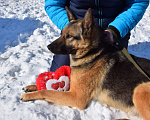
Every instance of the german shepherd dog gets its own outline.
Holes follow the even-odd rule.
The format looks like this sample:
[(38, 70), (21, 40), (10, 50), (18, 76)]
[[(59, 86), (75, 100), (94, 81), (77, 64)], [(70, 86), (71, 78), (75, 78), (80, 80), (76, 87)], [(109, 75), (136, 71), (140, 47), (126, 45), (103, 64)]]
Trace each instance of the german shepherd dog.
[[(85, 15), (83, 20), (79, 19), (75, 19), (74, 15), (71, 12), (67, 7), (66, 9), (67, 13), (70, 23), (63, 29), (62, 34), (58, 39), (51, 43), (48, 47), (49, 50), (56, 54), (70, 54), (71, 70), (71, 82), (69, 91), (59, 91), (45, 90), (37, 91), (36, 85), (31, 85), (24, 88), (27, 93), (23, 94), (21, 97), (21, 101), (38, 100), (45, 100), (49, 102), (53, 102), (59, 104), (72, 107), (75, 107), (79, 109), (85, 109), (90, 101), (93, 99), (96, 100), (102, 104), (107, 104), (108, 106), (123, 110), (128, 114), (133, 113), (132, 115), (137, 115), (145, 120), (150, 120), (150, 82), (142, 73), (137, 70), (131, 62), (127, 59), (123, 53), (114, 46), (108, 43), (108, 40), (106, 40), (106, 36), (103, 30), (94, 23), (94, 21), (91, 9), (89, 8)], [(135, 57), (142, 67), (150, 74), (150, 60), (145, 59), (143, 58)]]

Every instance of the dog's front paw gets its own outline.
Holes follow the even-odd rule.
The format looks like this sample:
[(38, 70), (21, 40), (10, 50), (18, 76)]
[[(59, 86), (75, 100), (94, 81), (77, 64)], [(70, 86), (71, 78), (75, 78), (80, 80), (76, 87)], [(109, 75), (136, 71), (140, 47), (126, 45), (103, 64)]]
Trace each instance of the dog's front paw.
[(38, 89), (36, 85), (31, 85), (27, 86), (21, 89), (24, 90), (27, 94), (27, 92), (31, 92), (39, 90)]
[(19, 98), (24, 102), (25, 102), (33, 100), (30, 94), (31, 93), (24, 93), (26, 94), (21, 94), (23, 95)]

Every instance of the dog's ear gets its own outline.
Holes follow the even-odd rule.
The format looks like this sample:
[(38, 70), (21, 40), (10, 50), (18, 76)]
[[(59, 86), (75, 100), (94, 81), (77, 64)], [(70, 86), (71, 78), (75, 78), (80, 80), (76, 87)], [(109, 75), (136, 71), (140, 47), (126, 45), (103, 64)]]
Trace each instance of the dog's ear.
[(73, 14), (66, 5), (65, 7), (66, 11), (67, 11), (67, 15), (70, 23), (71, 20), (75, 20), (75, 18)]
[(89, 28), (91, 27), (94, 22), (94, 19), (91, 8), (89, 8), (86, 13), (84, 17), (84, 28), (88, 29)]

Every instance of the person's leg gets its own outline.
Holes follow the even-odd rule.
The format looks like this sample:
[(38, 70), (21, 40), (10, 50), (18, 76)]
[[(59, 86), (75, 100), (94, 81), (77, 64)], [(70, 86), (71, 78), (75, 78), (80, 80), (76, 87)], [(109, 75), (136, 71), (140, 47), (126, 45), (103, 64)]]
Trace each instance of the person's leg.
[(53, 58), (52, 64), (50, 70), (50, 71), (55, 72), (59, 67), (60, 69), (60, 67), (65, 65), (70, 66), (70, 60), (69, 55), (54, 55)]

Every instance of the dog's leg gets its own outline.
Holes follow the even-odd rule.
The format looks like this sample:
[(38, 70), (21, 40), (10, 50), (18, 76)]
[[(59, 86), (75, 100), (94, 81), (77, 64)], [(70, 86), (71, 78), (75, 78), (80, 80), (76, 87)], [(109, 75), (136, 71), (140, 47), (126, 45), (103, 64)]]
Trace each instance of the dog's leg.
[(85, 96), (83, 92), (83, 95), (82, 92), (76, 94), (76, 92), (66, 91), (67, 92), (61, 91), (46, 90), (43, 90), (39, 91), (26, 93), (21, 96), (21, 100), (23, 101), (36, 100), (46, 100), (46, 101), (55, 103), (67, 106), (73, 107), (77, 107), (79, 109), (85, 109), (86, 107), (86, 106), (91, 98), (86, 95)]
[(36, 85), (30, 85), (25, 87), (21, 90), (24, 90), (26, 92), (31, 92), (39, 90), (38, 89)]
[(150, 82), (146, 83), (144, 83), (139, 85), (135, 88), (133, 98), (133, 102), (135, 106), (140, 114), (144, 119), (145, 120), (150, 120)]

